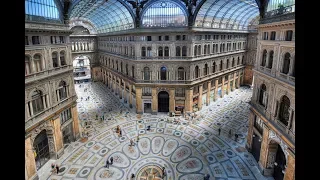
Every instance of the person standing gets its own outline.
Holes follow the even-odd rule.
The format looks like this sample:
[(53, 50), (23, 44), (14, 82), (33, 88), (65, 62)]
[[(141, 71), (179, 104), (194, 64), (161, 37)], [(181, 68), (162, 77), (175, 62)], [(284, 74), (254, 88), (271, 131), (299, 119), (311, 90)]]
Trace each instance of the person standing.
[(113, 157), (111, 157), (110, 160), (110, 165), (114, 164), (113, 163)]
[(237, 143), (238, 136), (237, 132), (236, 134), (235, 132), (235, 140)]
[(130, 141), (130, 145), (133, 146), (134, 146), (134, 143), (132, 139)]
[(138, 143), (139, 141), (139, 135), (138, 133), (136, 142)]
[(219, 136), (220, 136), (221, 130), (221, 128), (219, 128), (218, 131)]
[(119, 134), (121, 138), (122, 136), (122, 130), (120, 128), (120, 133)]
[(162, 170), (162, 177), (163, 179), (166, 175), (165, 167), (163, 165)]
[(104, 167), (109, 168), (109, 164), (110, 164), (108, 159), (107, 158), (106, 165), (106, 166)]
[(232, 130), (230, 128), (229, 133), (229, 138), (233, 137), (232, 136)]
[(56, 166), (56, 172), (58, 175), (59, 171), (59, 166), (56, 164), (55, 168)]

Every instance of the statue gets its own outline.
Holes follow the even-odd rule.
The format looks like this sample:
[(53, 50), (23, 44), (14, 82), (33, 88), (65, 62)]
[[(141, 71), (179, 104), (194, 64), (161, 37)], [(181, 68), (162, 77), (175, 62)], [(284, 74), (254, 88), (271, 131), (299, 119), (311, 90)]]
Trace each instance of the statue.
[(127, 2), (131, 4), (133, 9), (136, 9), (136, 16), (135, 20), (136, 22), (136, 26), (137, 28), (140, 27), (140, 12), (142, 9), (144, 5), (148, 0), (145, 0), (141, 2), (138, 2), (141, 0), (134, 0), (136, 1), (131, 0), (129, 1), (127, 0)]
[(193, 6), (196, 6), (196, 0), (183, 0), (188, 10), (189, 15), (188, 18), (188, 26), (191, 27), (192, 25), (192, 23), (194, 15), (192, 11)]

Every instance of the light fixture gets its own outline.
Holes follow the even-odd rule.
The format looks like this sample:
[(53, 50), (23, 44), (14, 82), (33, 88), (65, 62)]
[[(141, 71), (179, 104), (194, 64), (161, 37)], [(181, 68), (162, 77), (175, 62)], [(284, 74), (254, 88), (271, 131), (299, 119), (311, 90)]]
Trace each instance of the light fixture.
[(274, 165), (277, 166), (278, 165), (277, 162), (274, 162)]
[(252, 137), (256, 137), (254, 133)]
[(282, 170), (282, 173), (285, 174), (285, 170)]
[(260, 138), (259, 141), (260, 142), (263, 140)]

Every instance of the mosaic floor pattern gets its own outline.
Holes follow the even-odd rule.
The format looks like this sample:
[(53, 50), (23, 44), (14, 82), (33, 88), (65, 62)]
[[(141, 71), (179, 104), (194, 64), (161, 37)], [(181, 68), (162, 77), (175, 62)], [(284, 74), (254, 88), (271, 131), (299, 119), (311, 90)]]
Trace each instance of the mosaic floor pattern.
[[(205, 174), (210, 174), (211, 179), (223, 180), (230, 179), (240, 179), (257, 180), (271, 179), (262, 176), (258, 171), (257, 164), (252, 155), (244, 149), (247, 134), (249, 105), (245, 102), (250, 101), (252, 90), (245, 87), (238, 89), (210, 104), (197, 113), (201, 118), (192, 122), (180, 117), (181, 124), (177, 125), (171, 122), (172, 119), (165, 114), (152, 115), (144, 113), (139, 119), (134, 108), (130, 108), (120, 100), (102, 83), (82, 84), (81, 88), (76, 83), (76, 90), (78, 97), (78, 108), (79, 118), (84, 131), (89, 133), (88, 141), (82, 143), (79, 139), (71, 144), (60, 159), (56, 163), (60, 164), (61, 172), (57, 174), (53, 174), (47, 179), (54, 180), (82, 179), (99, 180), (131, 180), (131, 174), (135, 175), (134, 179), (145, 180), (149, 179), (182, 180), (202, 180)], [(229, 130), (240, 135), (236, 143), (234, 136), (229, 137)], [(106, 160), (113, 156), (113, 164), (106, 168)], [(115, 129), (118, 124), (122, 130), (122, 136), (118, 136)], [(149, 132), (145, 129), (148, 125), (152, 126)], [(161, 171), (164, 166), (165, 174), (164, 179)], [(134, 145), (130, 145), (130, 139), (134, 139)], [(221, 128), (221, 134), (218, 136), (218, 128)], [(139, 134), (139, 141), (136, 140)], [(103, 115), (104, 120), (100, 120)], [(89, 100), (85, 99), (90, 96)]]

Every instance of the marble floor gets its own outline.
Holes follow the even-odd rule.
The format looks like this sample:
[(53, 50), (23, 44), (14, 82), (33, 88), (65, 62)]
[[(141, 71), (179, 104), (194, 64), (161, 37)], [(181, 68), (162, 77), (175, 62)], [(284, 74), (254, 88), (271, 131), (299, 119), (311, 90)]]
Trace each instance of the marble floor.
[[(78, 140), (67, 147), (63, 156), (55, 162), (60, 165), (60, 173), (51, 175), (45, 179), (58, 180), (76, 179), (81, 180), (87, 179), (102, 180), (131, 180), (131, 174), (135, 174), (137, 180), (162, 179), (162, 166), (166, 168), (166, 175), (163, 179), (168, 180), (202, 180), (205, 174), (210, 174), (210, 180), (237, 180), (241, 179), (254, 180), (274, 179), (262, 176), (252, 155), (244, 148), (245, 146), (248, 124), (249, 105), (246, 103), (251, 100), (252, 90), (245, 87), (238, 89), (210, 104), (197, 113), (201, 117), (192, 122), (180, 117), (181, 124), (174, 124), (167, 114), (160, 114), (156, 115), (144, 114), (140, 117), (135, 112), (134, 108), (129, 108), (127, 104), (118, 98), (103, 84), (99, 82), (83, 84), (81, 88), (76, 84), (76, 90), (78, 97), (78, 108), (79, 118), (81, 122), (82, 130), (89, 133), (89, 138), (85, 141)], [(106, 160), (112, 156), (114, 160), (110, 168), (105, 168)], [(239, 135), (238, 141), (228, 135), (230, 129)], [(118, 136), (115, 129), (118, 124), (122, 130), (122, 137)], [(130, 146), (130, 139), (134, 139), (134, 146)], [(217, 135), (219, 127), (221, 128), (221, 135)], [(151, 126), (150, 131), (146, 130), (146, 126)], [(104, 121), (99, 119), (104, 116)], [(139, 142), (136, 141), (139, 134)], [(85, 99), (90, 96), (89, 100)]]

